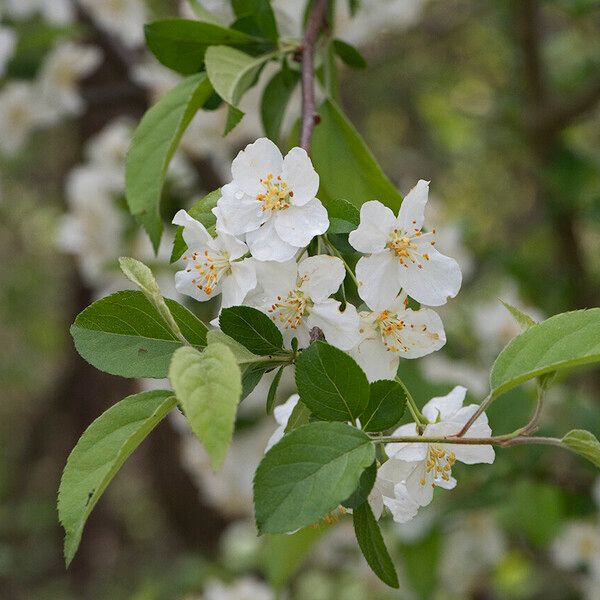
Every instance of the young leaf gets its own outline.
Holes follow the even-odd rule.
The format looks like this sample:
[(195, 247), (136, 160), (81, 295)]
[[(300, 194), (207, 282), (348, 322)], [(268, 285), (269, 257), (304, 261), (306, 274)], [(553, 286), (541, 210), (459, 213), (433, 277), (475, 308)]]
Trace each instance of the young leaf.
[(493, 366), (490, 378), (492, 394), (497, 396), (527, 380), (557, 370), (600, 361), (600, 308), (596, 308), (559, 314), (531, 327), (511, 341), (499, 355)]
[(240, 31), (228, 28), (213, 22), (206, 22), (178, 18), (157, 21), (144, 25), (146, 44), (150, 50), (162, 64), (169, 68), (185, 75), (189, 75), (199, 72), (203, 64), (207, 48), (212, 45), (247, 45), (259, 43), (261, 40)]
[[(182, 346), (182, 342), (173, 334), (156, 309), (140, 291), (120, 291), (97, 301), (88, 307), (78, 315), (70, 330), (77, 350), (82, 357), (93, 366), (108, 373), (125, 377), (147, 377), (162, 378), (167, 376), (170, 359), (173, 352)], [(206, 326), (187, 309), (173, 300), (165, 299), (166, 304), (179, 328), (189, 343), (197, 347), (206, 345)]]
[(356, 536), (358, 542), (361, 550), (367, 562), (375, 574), (385, 583), (389, 586), (394, 588), (398, 588), (399, 584), (396, 572), (392, 561), (387, 550), (377, 522), (368, 503), (369, 502), (365, 502), (360, 506), (353, 510), (353, 523)]
[(274, 56), (270, 54), (253, 57), (238, 50), (225, 46), (211, 46), (206, 52), (205, 59), (207, 75), (216, 92), (230, 105), (237, 106), (243, 94), (254, 82), (263, 64)]
[(319, 113), (321, 119), (313, 134), (311, 156), (314, 166), (320, 177), (320, 187), (318, 196), (328, 209), (329, 199), (343, 197), (359, 208), (368, 198), (376, 198), (394, 210), (398, 210), (403, 198), (383, 172), (372, 154), (359, 134), (340, 109), (332, 100), (327, 100), (320, 106)]
[(311, 412), (322, 419), (344, 421), (354, 420), (360, 416), (369, 402), (369, 384), (365, 374), (352, 358), (342, 351), (324, 342), (317, 342), (312, 344), (306, 349), (302, 351), (297, 361), (296, 372), (296, 384), (301, 398)]
[[(207, 230), (214, 228), (216, 223), (216, 218), (211, 209), (216, 207), (217, 203), (221, 196), (221, 190), (219, 188), (198, 201), (187, 211), (189, 215), (204, 225)], [(178, 226), (175, 236), (170, 261), (172, 263), (178, 260), (184, 253), (187, 248), (182, 233), (184, 227)]]
[(401, 418), (405, 410), (406, 398), (406, 392), (404, 387), (396, 381), (388, 380), (380, 380), (370, 384), (370, 389), (369, 402), (361, 417), (362, 430), (373, 432), (384, 431), (395, 426)]
[(519, 325), (521, 325), (522, 329), (525, 330), (537, 323), (534, 319), (514, 306), (500, 299), (500, 301), (504, 306), (511, 314), (515, 319)]
[(302, 426), (308, 424), (311, 414), (310, 410), (306, 406), (300, 399), (294, 408), (292, 412), (285, 428), (284, 433), (287, 433)]
[(275, 402), (277, 391), (283, 372), (284, 366), (281, 366), (278, 370), (269, 388), (267, 397), (266, 408), (267, 414), (272, 414), (273, 408)]
[(300, 74), (296, 71), (293, 71), (284, 64), (281, 70), (274, 75), (264, 89), (261, 101), (261, 117), (265, 135), (276, 143), (279, 139), (280, 131), (284, 116), (287, 107), (291, 96), (300, 78)]
[(254, 481), (254, 496), (256, 523), (260, 533), (285, 533), (310, 525), (333, 510), (355, 490), (363, 470), (374, 462), (376, 449), (366, 434), (344, 423), (317, 422), (300, 427), (287, 434), (266, 453), (257, 470)]
[(377, 466), (375, 461), (371, 466), (364, 470), (360, 478), (356, 489), (351, 496), (341, 503), (345, 507), (353, 509), (356, 508), (367, 501), (368, 497), (372, 490), (377, 476)]
[(227, 118), (224, 133), (223, 135), (225, 136), (235, 128), (243, 118), (245, 113), (236, 107), (229, 104), (228, 109)]
[(186, 342), (163, 297), (159, 287), (149, 267), (141, 262), (129, 257), (120, 257), (119, 262), (121, 269), (129, 280), (139, 286), (146, 297), (154, 306), (170, 329), (181, 342), (186, 343)]
[(278, 33), (276, 20), (271, 5), (270, 0), (233, 0), (232, 4), (236, 17), (240, 18), (249, 17), (256, 23), (256, 27), (262, 36), (274, 42), (278, 40)]
[(70, 564), (77, 550), (86, 520), (109, 483), (128, 457), (176, 404), (173, 392), (154, 390), (127, 397), (110, 408), (93, 422), (85, 431), (70, 454), (61, 479), (58, 495), (58, 512), (60, 521), (65, 530), (64, 553), (66, 564)]
[(337, 198), (331, 198), (328, 202), (328, 213), (330, 224), (327, 234), (345, 234), (349, 233), (358, 227), (360, 220), (360, 213), (356, 206), (343, 199)]
[(190, 347), (179, 348), (173, 355), (169, 371), (169, 378), (194, 433), (202, 443), (210, 458), (213, 467), (216, 471), (222, 465), (232, 438), (237, 408), (242, 393), (241, 374), (234, 356), (230, 349), (223, 344), (215, 343), (210, 345), (201, 353)]
[(156, 252), (162, 235), (162, 223), (160, 213), (160, 204), (163, 185), (169, 164), (182, 136), (193, 117), (202, 105), (210, 96), (213, 90), (205, 74), (199, 73), (184, 80), (159, 100), (143, 117), (135, 132), (126, 163), (126, 196), (130, 211), (146, 230), (152, 241)]
[(367, 67), (367, 62), (360, 52), (353, 46), (339, 39), (335, 39), (333, 42), (333, 48), (335, 52), (342, 60), (345, 64), (355, 69), (363, 69)]
[(596, 467), (600, 468), (600, 443), (596, 437), (591, 432), (584, 430), (571, 430), (562, 439), (562, 444), (570, 450), (592, 462)]
[(268, 316), (254, 308), (246, 306), (235, 306), (221, 310), (219, 321), (222, 331), (239, 342), (253, 353), (260, 355), (270, 355), (282, 352), (283, 339), (281, 333)]

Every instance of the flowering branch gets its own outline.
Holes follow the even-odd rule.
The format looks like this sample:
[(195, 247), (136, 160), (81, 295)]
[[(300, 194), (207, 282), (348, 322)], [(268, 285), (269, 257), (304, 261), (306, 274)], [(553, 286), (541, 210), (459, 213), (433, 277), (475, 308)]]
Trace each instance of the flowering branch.
[(464, 438), (456, 436), (443, 437), (421, 436), (379, 436), (373, 438), (380, 443), (421, 443), (444, 444), (477, 445), (499, 445), (505, 447), (516, 445), (531, 444), (539, 444), (560, 446), (562, 441), (558, 438), (549, 437), (508, 434), (507, 435), (478, 438), (470, 437)]
[(302, 117), (300, 143), (300, 147), (308, 151), (310, 147), (311, 138), (317, 117), (315, 105), (314, 70), (314, 61), (315, 47), (319, 32), (325, 20), (327, 4), (327, 0), (315, 0), (307, 22), (302, 48), (302, 68), (301, 72), (302, 90)]

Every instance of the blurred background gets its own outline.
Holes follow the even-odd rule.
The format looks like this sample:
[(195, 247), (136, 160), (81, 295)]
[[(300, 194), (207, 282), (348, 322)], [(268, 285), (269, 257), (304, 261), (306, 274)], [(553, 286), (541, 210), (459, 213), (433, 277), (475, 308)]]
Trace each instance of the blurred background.
[[(0, 599), (190, 599), (222, 600), (535, 599), (600, 599), (600, 480), (593, 468), (564, 451), (523, 447), (498, 451), (494, 467), (457, 467), (458, 489), (441, 494), (404, 527), (385, 522), (385, 536), (400, 572), (401, 590), (389, 591), (372, 575), (355, 548), (350, 518), (316, 528), (299, 539), (256, 538), (252, 517), (251, 479), (277, 422), (263, 413), (267, 381), (242, 404), (235, 439), (223, 471), (213, 476), (200, 445), (176, 418), (162, 424), (127, 462), (89, 518), (79, 553), (67, 572), (62, 561), (62, 534), (55, 511), (56, 490), (68, 453), (90, 422), (121, 397), (160, 383), (120, 379), (96, 371), (76, 355), (67, 330), (75, 315), (96, 298), (127, 286), (115, 263), (119, 255), (131, 255), (153, 266), (165, 295), (176, 297), (167, 238), (157, 258), (124, 207), (124, 160), (133, 128), (146, 109), (179, 80), (143, 50), (143, 23), (175, 14), (194, 19), (188, 4), (167, 0), (0, 0), (0, 383)], [(430, 221), (439, 228), (441, 250), (460, 261), (465, 281), (461, 294), (442, 309), (449, 343), (439, 354), (414, 362), (403, 361), (400, 373), (420, 404), (458, 384), (468, 387), (473, 402), (485, 397), (488, 371), (497, 353), (519, 330), (498, 297), (537, 317), (600, 304), (600, 4), (598, 0), (358, 0), (356, 17), (350, 20), (346, 1), (338, 0), (337, 36), (359, 47), (369, 62), (366, 71), (340, 71), (341, 103), (392, 180), (405, 194), (419, 178), (431, 180)], [(186, 135), (171, 168), (165, 198), (166, 212), (187, 205), (227, 181), (230, 161), (244, 144), (262, 135), (257, 105), (267, 74), (245, 100), (246, 118), (225, 140), (221, 138), (226, 116), (222, 109), (202, 113)], [(557, 436), (576, 426), (600, 433), (600, 376), (588, 368), (557, 381), (550, 391), (541, 432)], [(526, 422), (533, 405), (533, 391), (523, 386), (498, 400), (489, 412), (493, 431), (502, 434)], [(302, 2), (273, 0), (281, 30), (293, 38), (299, 36)], [(203, 0), (202, 4), (228, 23), (233, 18), (227, 1)], [(289, 586), (278, 596), (273, 587), (290, 576)], [(209, 317), (214, 306), (187, 305)], [(288, 117), (293, 123), (299, 107), (292, 102)], [(292, 386), (280, 386), (281, 402)]]

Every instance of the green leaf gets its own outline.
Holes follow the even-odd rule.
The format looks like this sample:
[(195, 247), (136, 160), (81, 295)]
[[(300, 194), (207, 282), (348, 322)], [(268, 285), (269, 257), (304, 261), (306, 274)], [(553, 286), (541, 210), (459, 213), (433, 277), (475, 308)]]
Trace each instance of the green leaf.
[(328, 209), (330, 199), (343, 197), (359, 208), (368, 199), (376, 198), (396, 212), (402, 201), (402, 196), (383, 172), (372, 154), (359, 134), (339, 108), (332, 100), (326, 100), (319, 109), (321, 121), (315, 128), (312, 141), (311, 159), (320, 177), (319, 197)]
[(264, 89), (261, 101), (261, 118), (266, 137), (277, 143), (280, 137), (280, 132), (285, 112), (292, 94), (300, 78), (300, 74), (287, 68), (286, 63), (284, 63), (281, 70), (274, 75)]
[(262, 563), (265, 569), (265, 574), (268, 581), (274, 588), (282, 588), (300, 567), (315, 544), (327, 529), (323, 527), (307, 527), (290, 535), (286, 534), (269, 534), (265, 536), (264, 553)]
[(284, 366), (281, 366), (278, 370), (269, 388), (267, 398), (266, 407), (267, 415), (272, 413), (276, 397), (277, 391), (283, 372)]
[(355, 205), (343, 199), (337, 198), (331, 198), (328, 202), (327, 208), (330, 224), (327, 234), (345, 234), (349, 233), (358, 227), (360, 220), (360, 213)]
[(309, 423), (311, 412), (301, 400), (299, 400), (294, 408), (292, 412), (285, 428), (284, 433), (287, 433), (291, 431)]
[(367, 562), (375, 574), (385, 583), (389, 586), (395, 588), (399, 588), (399, 584), (396, 572), (392, 561), (387, 550), (377, 522), (368, 503), (369, 502), (365, 502), (360, 506), (353, 510), (353, 523), (356, 536), (358, 542), (361, 550)]
[(592, 462), (596, 467), (600, 468), (600, 443), (596, 437), (591, 432), (584, 430), (570, 430), (562, 439), (562, 444), (570, 450)]
[(228, 110), (226, 123), (224, 133), (223, 135), (225, 136), (235, 128), (243, 118), (245, 113), (236, 107), (228, 104)]
[(232, 4), (236, 17), (240, 18), (247, 17), (251, 17), (256, 24), (259, 32), (266, 38), (276, 43), (279, 38), (275, 16), (269, 0), (233, 0)]
[(127, 397), (110, 408), (92, 423), (83, 434), (70, 454), (61, 479), (58, 495), (58, 512), (60, 521), (65, 530), (64, 553), (66, 564), (70, 564), (78, 548), (86, 520), (109, 483), (128, 457), (176, 404), (173, 392), (154, 390)]
[[(197, 202), (187, 211), (189, 215), (204, 225), (209, 232), (215, 227), (216, 221), (216, 217), (212, 212), (221, 196), (220, 188), (211, 192)], [(178, 260), (188, 248), (182, 236), (183, 226), (178, 226), (175, 236), (170, 261), (172, 263)]]
[(235, 306), (221, 310), (219, 321), (222, 331), (239, 342), (253, 353), (260, 355), (270, 355), (282, 352), (283, 339), (281, 333), (268, 316), (256, 309), (246, 306)]
[(218, 94), (230, 105), (237, 106), (241, 98), (247, 89), (252, 86), (260, 70), (266, 61), (272, 58), (273, 54), (267, 54), (257, 57), (253, 57), (238, 50), (225, 46), (212, 46), (207, 50), (205, 58), (207, 75)]
[(228, 347), (223, 344), (215, 343), (210, 345), (201, 353), (190, 347), (181, 348), (173, 354), (169, 371), (169, 378), (194, 433), (202, 443), (210, 458), (213, 467), (216, 471), (222, 465), (232, 438), (237, 408), (242, 393), (241, 374), (234, 355)]
[(493, 365), (490, 379), (493, 396), (497, 396), (525, 381), (556, 370), (600, 361), (600, 308), (596, 308), (559, 314), (531, 327), (511, 341), (500, 354)]
[(201, 70), (207, 48), (212, 45), (247, 45), (259, 43), (261, 40), (242, 32), (228, 28), (213, 22), (205, 22), (178, 18), (155, 21), (144, 26), (146, 44), (150, 50), (162, 64), (169, 68), (185, 75), (195, 74)]
[(324, 342), (317, 342), (312, 344), (306, 349), (302, 351), (297, 361), (296, 372), (296, 383), (300, 397), (313, 414), (323, 419), (343, 421), (354, 420), (360, 416), (368, 404), (369, 400), (369, 383), (363, 371), (351, 357), (342, 351)]
[(139, 286), (146, 297), (154, 306), (161, 316), (164, 321), (179, 340), (185, 343), (185, 340), (162, 295), (159, 287), (149, 267), (143, 263), (135, 259), (128, 257), (119, 257), (119, 263), (122, 271), (130, 281)]
[[(156, 309), (140, 291), (120, 291), (97, 301), (88, 307), (78, 315), (70, 330), (77, 350), (82, 357), (93, 366), (108, 373), (125, 377), (147, 377), (162, 378), (167, 376), (171, 355), (183, 345), (164, 322)], [(206, 326), (186, 308), (171, 299), (165, 299), (166, 304), (179, 328), (189, 343), (198, 347), (206, 345)]]
[(405, 389), (401, 384), (396, 381), (388, 380), (380, 380), (370, 384), (370, 389), (369, 402), (361, 417), (361, 423), (363, 431), (377, 432), (386, 430), (395, 426), (401, 418), (404, 412), (407, 398)]
[(145, 114), (135, 132), (126, 163), (126, 193), (128, 205), (131, 213), (146, 230), (151, 239), (156, 252), (162, 235), (162, 223), (160, 213), (160, 205), (163, 186), (169, 164), (183, 134), (197, 111), (210, 96), (213, 90), (205, 74), (201, 73), (187, 78), (166, 94)]
[(357, 48), (339, 39), (335, 39), (333, 42), (333, 48), (335, 52), (342, 60), (347, 65), (356, 69), (363, 69), (367, 67), (367, 62)]
[(500, 299), (500, 301), (515, 319), (519, 325), (521, 325), (522, 329), (525, 330), (537, 323), (534, 319), (514, 306)]
[(360, 478), (356, 489), (351, 496), (341, 503), (345, 507), (353, 509), (366, 502), (375, 482), (377, 474), (377, 465), (375, 461), (371, 466), (364, 470)]
[(317, 422), (303, 426), (290, 432), (269, 450), (259, 465), (254, 480), (254, 496), (256, 523), (260, 533), (285, 533), (310, 525), (333, 510), (355, 490), (363, 470), (374, 462), (376, 449), (366, 434), (344, 423)]

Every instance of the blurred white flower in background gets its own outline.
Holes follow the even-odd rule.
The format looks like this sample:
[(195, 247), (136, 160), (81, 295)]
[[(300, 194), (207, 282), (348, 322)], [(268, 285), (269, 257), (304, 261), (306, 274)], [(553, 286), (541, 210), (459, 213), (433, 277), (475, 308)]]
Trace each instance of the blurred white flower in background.
[(68, 41), (57, 44), (44, 58), (37, 81), (41, 104), (44, 108), (44, 121), (52, 125), (65, 116), (77, 116), (83, 111), (84, 103), (79, 92), (78, 85), (79, 81), (90, 75), (99, 65), (102, 59), (102, 51), (95, 46), (78, 44)]
[(98, 25), (103, 30), (118, 37), (125, 46), (132, 48), (142, 45), (144, 40), (144, 24), (150, 20), (146, 3), (139, 0), (80, 0), (81, 4)]
[(12, 28), (3, 26), (0, 26), (0, 77), (3, 77), (5, 72), (6, 66), (12, 56), (16, 46), (17, 40), (16, 34)]
[(253, 577), (245, 577), (228, 584), (216, 581), (209, 583), (205, 588), (202, 600), (275, 600), (275, 595), (273, 590), (265, 583)]
[(600, 584), (600, 527), (598, 523), (583, 521), (573, 521), (566, 524), (551, 546), (552, 555), (557, 565), (568, 570), (572, 570), (582, 567), (586, 568), (590, 576)]
[(40, 123), (40, 113), (37, 94), (31, 83), (23, 81), (10, 81), (0, 91), (0, 151), (11, 156), (22, 150), (29, 136)]
[(64, 25), (72, 23), (75, 18), (75, 9), (72, 0), (3, 0), (3, 4), (0, 8), (0, 16), (7, 15), (17, 20), (28, 19), (36, 15), (40, 15), (44, 20), (52, 24), (59, 25)]

